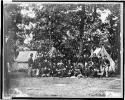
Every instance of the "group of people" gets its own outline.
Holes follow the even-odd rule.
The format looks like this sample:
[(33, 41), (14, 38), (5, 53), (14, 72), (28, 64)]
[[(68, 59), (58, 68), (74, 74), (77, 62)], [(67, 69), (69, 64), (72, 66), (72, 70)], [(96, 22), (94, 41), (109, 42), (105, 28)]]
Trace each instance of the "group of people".
[(31, 52), (30, 58), (28, 60), (28, 66), (29, 64), (28, 72), (28, 76), (31, 77), (35, 77), (33, 76), (40, 77), (69, 77), (73, 76), (77, 77), (79, 76), (83, 77), (83, 76), (87, 77), (90, 76), (95, 77), (100, 76), (104, 76), (108, 77), (108, 72), (110, 64), (110, 63), (106, 56), (102, 57), (103, 56), (97, 57), (96, 54), (93, 54), (93, 57), (87, 58), (88, 59), (82, 58), (83, 60), (75, 62), (74, 62), (71, 60), (62, 59), (58, 59), (58, 57), (54, 62), (55, 57), (54, 57), (50, 59), (47, 59), (49, 58), (44, 56), (40, 57), (39, 57), (33, 61), (32, 56), (33, 58), (33, 54)]

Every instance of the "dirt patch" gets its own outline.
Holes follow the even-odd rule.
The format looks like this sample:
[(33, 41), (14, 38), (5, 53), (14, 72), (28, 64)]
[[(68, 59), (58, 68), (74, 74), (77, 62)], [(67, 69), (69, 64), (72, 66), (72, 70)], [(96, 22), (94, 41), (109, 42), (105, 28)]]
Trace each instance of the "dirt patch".
[(66, 78), (50, 77), (45, 77), (35, 78), (37, 77), (31, 78), (27, 78), (25, 74), (26, 73), (14, 73), (13, 76), (17, 75), (16, 77), (12, 77), (11, 80), (11, 88), (17, 88), (21, 90), (24, 93), (30, 96), (31, 97), (105, 97), (105, 91), (109, 91), (120, 92), (121, 90), (121, 80), (118, 78), (112, 77), (114, 78), (79, 78), (81, 79), (75, 78), (69, 78), (71, 77)]

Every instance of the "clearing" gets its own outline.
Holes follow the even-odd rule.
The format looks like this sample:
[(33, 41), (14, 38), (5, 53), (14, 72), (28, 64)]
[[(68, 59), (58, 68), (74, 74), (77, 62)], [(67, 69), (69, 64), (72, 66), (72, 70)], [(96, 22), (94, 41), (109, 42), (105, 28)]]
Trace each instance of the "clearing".
[(121, 81), (120, 76), (114, 77), (104, 78), (106, 77), (96, 78), (73, 78), (69, 77), (67, 78), (49, 77), (45, 77), (35, 78), (37, 77), (29, 78), (25, 77), (27, 76), (26, 73), (22, 72), (15, 72), (11, 73), (10, 71), (11, 83), (11, 88), (17, 88), (30, 97), (62, 97), (66, 98), (71, 97), (76, 98), (93, 97), (107, 97), (106, 94), (106, 92), (111, 92), (119, 94), (121, 94)]

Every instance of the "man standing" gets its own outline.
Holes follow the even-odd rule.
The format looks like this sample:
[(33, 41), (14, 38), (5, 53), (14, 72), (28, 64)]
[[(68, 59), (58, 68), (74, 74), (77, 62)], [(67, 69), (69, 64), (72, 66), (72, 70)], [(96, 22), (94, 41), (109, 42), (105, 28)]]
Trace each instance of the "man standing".
[(108, 61), (106, 54), (104, 57), (104, 64), (105, 68), (104, 66), (105, 73), (105, 76), (108, 77), (109, 75), (109, 68), (110, 64), (109, 59)]
[(31, 53), (29, 58), (28, 61), (28, 77), (31, 77), (32, 71), (33, 61), (32, 56), (33, 58), (33, 53)]

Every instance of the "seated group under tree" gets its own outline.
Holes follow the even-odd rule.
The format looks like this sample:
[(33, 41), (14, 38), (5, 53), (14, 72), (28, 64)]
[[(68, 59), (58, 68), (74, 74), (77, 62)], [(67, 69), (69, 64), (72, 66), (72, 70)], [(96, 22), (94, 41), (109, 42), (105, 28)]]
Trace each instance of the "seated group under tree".
[(50, 77), (48, 76), (57, 77), (67, 77), (76, 76), (76, 77), (80, 75), (83, 76), (87, 76), (85, 77), (92, 76), (97, 77), (99, 72), (100, 74), (101, 72), (102, 76), (106, 76), (107, 78), (108, 74), (108, 70), (107, 70), (110, 65), (110, 63), (106, 58), (106, 56), (102, 57), (100, 57), (98, 58), (94, 53), (93, 57), (85, 59), (84, 57), (84, 59), (82, 58), (77, 60), (75, 59), (77, 58), (73, 58), (76, 60), (65, 59), (66, 58), (56, 57), (50, 58), (46, 56), (37, 58), (34, 62), (33, 67), (33, 69), (38, 69), (36, 70), (35, 70), (37, 74), (35, 74), (35, 76), (42, 77)]

